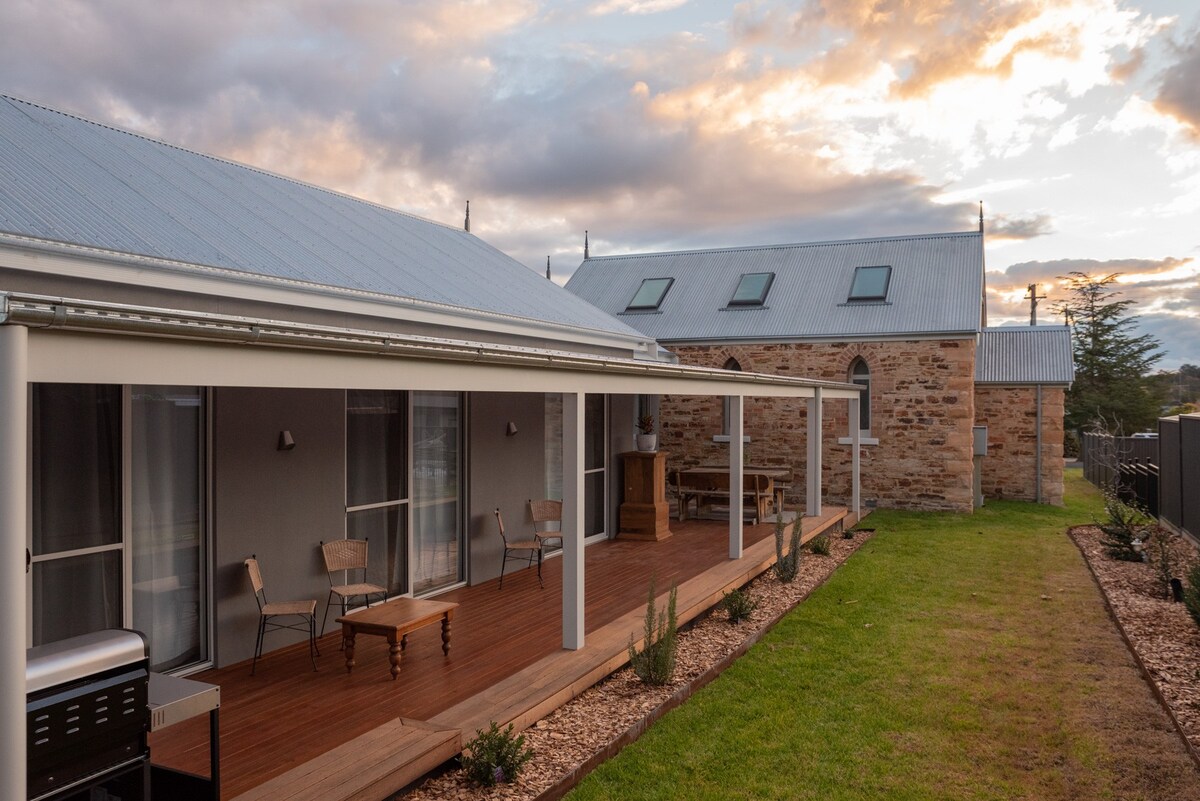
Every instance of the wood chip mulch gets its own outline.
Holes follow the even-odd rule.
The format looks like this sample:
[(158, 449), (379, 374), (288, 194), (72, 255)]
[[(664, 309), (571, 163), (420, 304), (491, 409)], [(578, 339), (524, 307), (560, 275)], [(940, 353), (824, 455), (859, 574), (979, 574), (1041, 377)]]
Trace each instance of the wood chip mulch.
[(787, 584), (780, 583), (769, 570), (744, 588), (758, 604), (750, 619), (732, 626), (723, 612), (713, 612), (680, 631), (674, 682), (661, 688), (642, 684), (627, 666), (584, 692), (525, 731), (526, 743), (536, 753), (516, 782), (483, 789), (469, 783), (459, 768), (429, 779), (407, 793), (395, 797), (397, 801), (433, 801), (437, 799), (527, 801), (562, 788), (561, 782), (633, 727), (651, 717), (675, 695), (762, 632), (800, 602), (871, 536), (859, 531), (850, 540), (834, 533), (830, 538), (830, 556), (820, 556), (804, 551), (796, 580)]
[[(1120, 561), (1108, 555), (1101, 543), (1102, 533), (1095, 525), (1071, 528), (1070, 535), (1080, 549), (1107, 599), (1128, 640), (1191, 746), (1194, 758), (1200, 751), (1200, 629), (1190, 616), (1184, 604), (1168, 600), (1168, 589), (1153, 564), (1157, 555), (1155, 544), (1150, 545), (1151, 563)], [(1171, 573), (1177, 577), (1185, 575), (1189, 566), (1200, 558), (1190, 542), (1177, 535), (1156, 535), (1166, 540), (1174, 567)]]

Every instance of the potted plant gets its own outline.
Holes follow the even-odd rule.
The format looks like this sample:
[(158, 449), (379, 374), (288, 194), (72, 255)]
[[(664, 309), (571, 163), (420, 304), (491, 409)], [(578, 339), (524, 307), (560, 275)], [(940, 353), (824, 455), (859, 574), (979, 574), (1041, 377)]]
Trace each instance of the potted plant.
[(654, 417), (651, 415), (644, 415), (638, 418), (637, 425), (639, 433), (636, 437), (636, 445), (638, 450), (642, 452), (652, 452), (656, 450), (657, 442), (657, 438), (654, 432)]

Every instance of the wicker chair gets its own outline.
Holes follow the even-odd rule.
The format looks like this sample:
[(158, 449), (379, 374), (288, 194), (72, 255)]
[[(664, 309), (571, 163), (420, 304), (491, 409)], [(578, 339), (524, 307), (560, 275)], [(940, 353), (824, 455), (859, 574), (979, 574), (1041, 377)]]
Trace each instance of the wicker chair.
[[(372, 598), (377, 595), (381, 596), (380, 600), (386, 602), (388, 591), (385, 587), (367, 582), (368, 540), (339, 539), (320, 545), (330, 585), (330, 589), (320, 634), (324, 634), (330, 607), (336, 600), (340, 605), (343, 616), (351, 599), (362, 597), (367, 606), (371, 605)], [(346, 572), (350, 583), (335, 584), (334, 574)], [(362, 580), (354, 583), (355, 571), (362, 571), (356, 576)]]
[[(547, 540), (557, 540), (558, 547), (562, 548), (562, 502), (558, 500), (529, 500), (529, 505), (532, 521), (534, 537), (547, 546)], [(550, 524), (557, 524), (556, 528), (550, 528)]]
[[(318, 602), (314, 599), (271, 603), (267, 601), (261, 570), (255, 555), (244, 561), (259, 610), (259, 623), (251, 674), (254, 675), (257, 661), (261, 656), (265, 633), (272, 630), (287, 629), (306, 632), (308, 636), (310, 657), (313, 665), (313, 671), (317, 670), (315, 659), (319, 654), (316, 644), (315, 609)], [(299, 621), (284, 623), (276, 622), (275, 617), (299, 617)]]
[[(529, 540), (508, 540), (506, 534), (500, 509), (496, 508), (494, 512), (502, 539), (504, 543), (504, 556), (499, 586), (502, 590), (505, 570), (508, 560), (525, 561), (528, 568), (536, 557), (539, 585), (544, 588), (541, 570), (542, 566), (544, 545), (540, 538), (535, 537)], [(518, 553), (523, 551), (528, 553), (523, 555)]]

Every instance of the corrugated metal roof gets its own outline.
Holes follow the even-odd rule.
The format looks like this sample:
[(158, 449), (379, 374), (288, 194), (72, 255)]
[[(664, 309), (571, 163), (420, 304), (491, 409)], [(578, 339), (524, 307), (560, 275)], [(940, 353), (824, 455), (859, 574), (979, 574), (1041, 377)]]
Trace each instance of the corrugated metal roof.
[(975, 377), (976, 383), (993, 384), (1069, 384), (1075, 379), (1070, 328), (1066, 326), (1006, 326), (986, 329), (981, 332), (977, 351)]
[[(566, 288), (646, 334), (662, 341), (767, 340), (939, 333), (975, 333), (981, 328), (983, 284), (982, 233), (967, 232), (769, 246), (596, 257), (583, 261)], [(891, 282), (886, 303), (847, 302), (856, 266), (891, 265)], [(775, 278), (764, 306), (726, 308), (742, 273), (775, 272)], [(676, 280), (656, 312), (624, 312), (643, 278), (671, 277)]]
[(629, 335), (635, 332), (465, 231), (235, 163), (200, 154), (0, 94), (0, 230), (17, 235), (321, 285), (377, 293)]

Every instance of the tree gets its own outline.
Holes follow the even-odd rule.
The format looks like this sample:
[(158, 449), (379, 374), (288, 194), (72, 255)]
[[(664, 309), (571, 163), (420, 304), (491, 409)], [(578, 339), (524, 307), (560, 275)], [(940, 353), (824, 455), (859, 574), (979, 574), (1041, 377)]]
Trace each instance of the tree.
[(1069, 295), (1055, 304), (1056, 311), (1062, 313), (1073, 327), (1073, 353), (1076, 373), (1074, 382), (1066, 397), (1065, 426), (1079, 433), (1100, 424), (1108, 429), (1130, 433), (1152, 427), (1160, 412), (1162, 401), (1161, 385), (1149, 376), (1149, 370), (1162, 356), (1160, 343), (1150, 334), (1135, 335), (1136, 320), (1129, 315), (1136, 301), (1130, 299), (1116, 300), (1121, 293), (1114, 288), (1119, 273), (1096, 278), (1077, 271), (1061, 278)]

